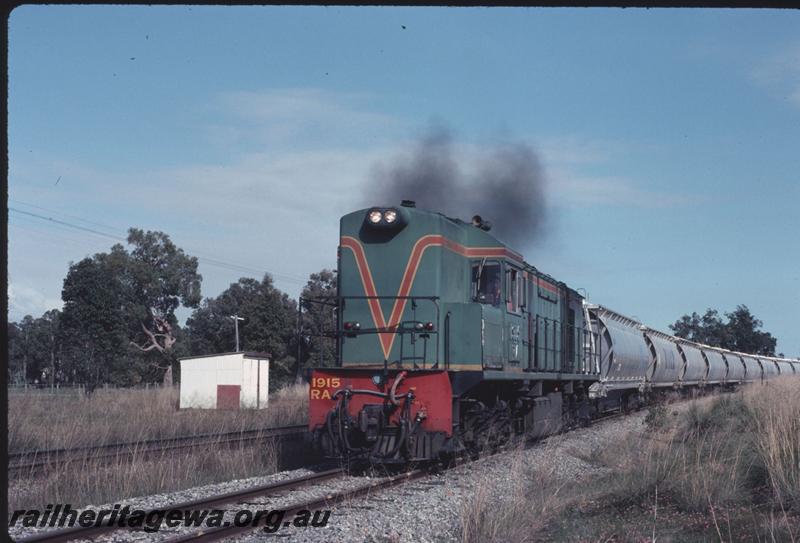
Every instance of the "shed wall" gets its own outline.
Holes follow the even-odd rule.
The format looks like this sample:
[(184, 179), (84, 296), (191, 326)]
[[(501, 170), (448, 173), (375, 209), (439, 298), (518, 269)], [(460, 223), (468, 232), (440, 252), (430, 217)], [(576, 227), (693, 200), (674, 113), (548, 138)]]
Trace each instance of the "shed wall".
[(196, 408), (213, 409), (217, 407), (218, 386), (237, 386), (241, 387), (239, 408), (266, 408), (268, 401), (269, 373), (268, 361), (264, 359), (245, 358), (243, 352), (223, 355), (185, 359), (181, 360), (180, 408)]

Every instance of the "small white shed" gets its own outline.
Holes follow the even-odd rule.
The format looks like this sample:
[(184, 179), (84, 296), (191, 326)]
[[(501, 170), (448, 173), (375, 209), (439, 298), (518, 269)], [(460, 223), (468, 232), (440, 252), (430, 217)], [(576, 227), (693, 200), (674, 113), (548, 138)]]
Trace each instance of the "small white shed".
[(252, 408), (259, 409), (267, 407), (269, 383), (269, 354), (236, 352), (190, 357), (180, 359), (180, 408), (229, 409)]

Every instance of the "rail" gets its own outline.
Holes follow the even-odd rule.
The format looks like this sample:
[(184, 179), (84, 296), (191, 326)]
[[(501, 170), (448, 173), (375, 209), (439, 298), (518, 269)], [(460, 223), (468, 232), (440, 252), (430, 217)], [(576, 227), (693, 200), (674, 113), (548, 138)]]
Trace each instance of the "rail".
[[(219, 505), (238, 502), (279, 492), (287, 492), (294, 489), (311, 484), (318, 483), (341, 476), (344, 472), (341, 468), (337, 468), (293, 479), (251, 487), (242, 490), (174, 504), (145, 512), (145, 518), (152, 512), (166, 510), (186, 511), (210, 508)], [(94, 538), (102, 534), (123, 529), (118, 524), (107, 523), (99, 526), (81, 527), (80, 526), (43, 532), (31, 536), (15, 539), (20, 543), (57, 543), (81, 539)]]
[(307, 425), (292, 425), (292, 426), (264, 428), (225, 433), (192, 435), (132, 442), (107, 444), (98, 446), (26, 451), (9, 454), (8, 472), (22, 475), (59, 467), (74, 462), (80, 462), (119, 459), (135, 456), (143, 456), (178, 450), (196, 448), (208, 445), (242, 444), (266, 440), (299, 436), (307, 433)]

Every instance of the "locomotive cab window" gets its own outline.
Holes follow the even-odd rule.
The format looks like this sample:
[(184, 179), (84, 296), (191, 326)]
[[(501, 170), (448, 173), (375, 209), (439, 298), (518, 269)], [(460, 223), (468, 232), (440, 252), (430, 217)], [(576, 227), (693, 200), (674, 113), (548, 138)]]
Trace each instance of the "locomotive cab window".
[(504, 301), (504, 297), (502, 287), (502, 280), (500, 263), (496, 261), (488, 261), (484, 260), (475, 262), (472, 267), (472, 284), (473, 300), (480, 303), (500, 306)]

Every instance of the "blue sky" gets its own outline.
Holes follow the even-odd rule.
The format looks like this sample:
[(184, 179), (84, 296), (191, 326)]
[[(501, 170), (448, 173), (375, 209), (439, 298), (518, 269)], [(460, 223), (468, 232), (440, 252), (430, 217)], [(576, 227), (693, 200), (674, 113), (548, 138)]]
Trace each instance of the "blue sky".
[(532, 264), (577, 288), (586, 288), (591, 299), (662, 329), (685, 313), (712, 307), (728, 312), (745, 303), (779, 339), (779, 351), (800, 356), (800, 246), (800, 12), (784, 10), (705, 10), (265, 7), (25, 6), (13, 10), (9, 22), (9, 319), (60, 306), (60, 288), (70, 262), (109, 248), (113, 239), (34, 217), (28, 212), (123, 237), (128, 226), (164, 230), (186, 251), (199, 256), (205, 296), (215, 296), (237, 278), (272, 271), (278, 287), (296, 296), (310, 273), (335, 265), (338, 217), (371, 200), (373, 167), (409, 149), (434, 122), (450, 127), (457, 155), (466, 166), (487, 147), (504, 140), (524, 141), (536, 150), (547, 175), (548, 232), (543, 241), (521, 249)]

